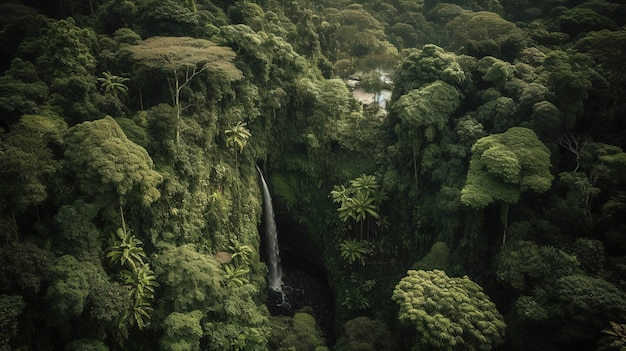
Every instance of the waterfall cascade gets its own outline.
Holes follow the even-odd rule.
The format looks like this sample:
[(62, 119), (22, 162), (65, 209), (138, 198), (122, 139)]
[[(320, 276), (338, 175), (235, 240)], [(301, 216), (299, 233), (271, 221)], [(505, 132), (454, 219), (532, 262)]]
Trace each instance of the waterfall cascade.
[(267, 278), (269, 288), (276, 292), (282, 293), (282, 274), (280, 254), (275, 218), (271, 197), (267, 183), (260, 168), (257, 165), (257, 170), (259, 173), (262, 185), (263, 204), (266, 240), (267, 265), (269, 270)]

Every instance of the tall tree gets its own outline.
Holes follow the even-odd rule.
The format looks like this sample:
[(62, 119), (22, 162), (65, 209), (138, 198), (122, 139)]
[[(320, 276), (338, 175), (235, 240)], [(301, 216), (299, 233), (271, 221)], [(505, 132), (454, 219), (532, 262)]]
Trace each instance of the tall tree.
[[(119, 205), (120, 211), (127, 202), (134, 202), (146, 207), (161, 197), (157, 187), (162, 181), (163, 177), (153, 169), (153, 162), (145, 149), (129, 140), (117, 123), (112, 117), (108, 116), (102, 119), (91, 122), (84, 122), (71, 128), (64, 143), (65, 149), (64, 155), (68, 161), (70, 168), (75, 172), (79, 187), (84, 193), (97, 199), (99, 207)], [(120, 212), (122, 223), (123, 227), (123, 214)]]
[(149, 68), (168, 72), (173, 106), (176, 108), (177, 123), (176, 128), (176, 139), (177, 145), (180, 137), (179, 125), (182, 112), (181, 99), (181, 91), (190, 84), (193, 79), (204, 72), (219, 76), (228, 81), (234, 81), (242, 77), (241, 73), (232, 62), (235, 58), (235, 54), (230, 48), (217, 45), (208, 40), (188, 37), (152, 37), (142, 41), (139, 45), (128, 46), (128, 50), (132, 53), (132, 57), (141, 64)]
[(550, 171), (550, 152), (531, 129), (519, 127), (514, 127), (501, 134), (494, 134), (480, 139), (472, 146), (472, 155), (465, 185), (461, 191), (461, 203), (476, 209), (481, 209), (496, 201), (502, 201), (502, 216), (504, 228), (503, 243), (506, 239), (506, 230), (508, 218), (508, 206), (517, 202), (522, 192), (530, 190), (537, 192), (545, 192), (550, 188), (553, 177)]

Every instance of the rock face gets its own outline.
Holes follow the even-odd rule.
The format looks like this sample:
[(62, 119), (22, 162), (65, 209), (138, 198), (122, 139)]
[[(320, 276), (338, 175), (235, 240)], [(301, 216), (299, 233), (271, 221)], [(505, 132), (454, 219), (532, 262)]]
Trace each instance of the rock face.
[(275, 220), (276, 220), (283, 272), (283, 296), (270, 290), (268, 308), (273, 315), (292, 315), (297, 311), (305, 307), (313, 308), (313, 314), (319, 326), (329, 339), (332, 339), (333, 325), (333, 299), (329, 286), (325, 267), (323, 263), (321, 252), (308, 236), (305, 228), (285, 213), (276, 213)]

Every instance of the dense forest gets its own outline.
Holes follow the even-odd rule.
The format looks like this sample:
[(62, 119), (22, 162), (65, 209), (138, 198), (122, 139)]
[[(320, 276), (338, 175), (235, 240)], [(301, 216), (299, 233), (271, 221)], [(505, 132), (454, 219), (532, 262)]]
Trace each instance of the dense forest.
[[(626, 5), (620, 0), (48, 0), (4, 0), (0, 5), (0, 348), (4, 350), (278, 350), (282, 351), (457, 350), (626, 350)], [(322, 281), (330, 302), (310, 284), (291, 288), (290, 308), (277, 308), (273, 289), (268, 289), (260, 173), (267, 179), (279, 222), (279, 241), (294, 232), (301, 233), (281, 250), (300, 259), (290, 273), (285, 257), (285, 286), (306, 276)]]

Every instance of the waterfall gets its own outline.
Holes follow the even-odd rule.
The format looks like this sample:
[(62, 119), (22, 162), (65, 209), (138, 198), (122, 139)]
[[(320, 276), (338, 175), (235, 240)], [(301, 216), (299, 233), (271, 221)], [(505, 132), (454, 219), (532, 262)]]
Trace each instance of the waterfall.
[(269, 271), (267, 277), (268, 284), (269, 288), (276, 292), (282, 292), (282, 272), (280, 258), (280, 254), (278, 242), (276, 225), (272, 201), (267, 183), (260, 168), (257, 165), (257, 170), (259, 173), (262, 185), (263, 207), (266, 237), (266, 243), (267, 263)]

